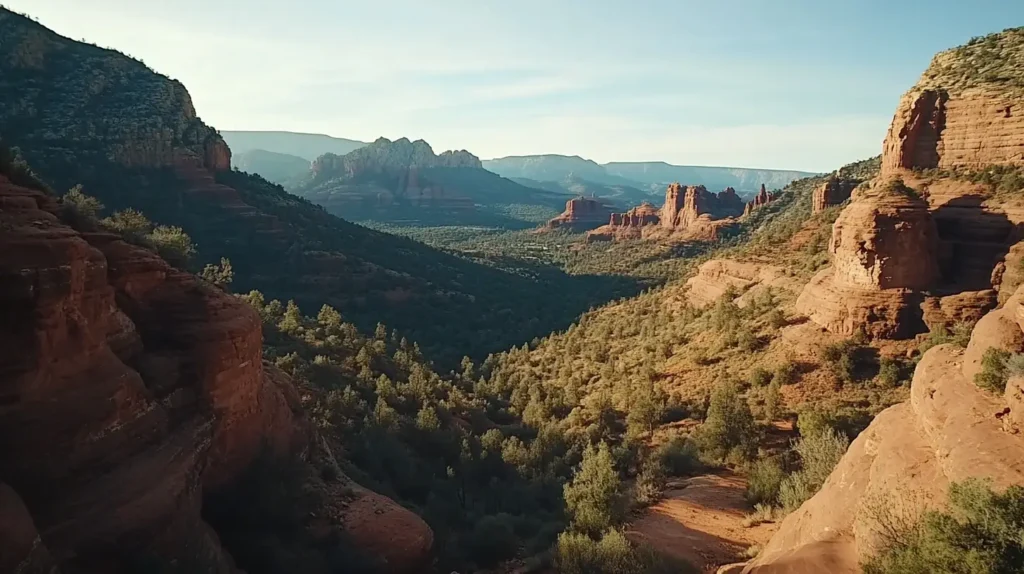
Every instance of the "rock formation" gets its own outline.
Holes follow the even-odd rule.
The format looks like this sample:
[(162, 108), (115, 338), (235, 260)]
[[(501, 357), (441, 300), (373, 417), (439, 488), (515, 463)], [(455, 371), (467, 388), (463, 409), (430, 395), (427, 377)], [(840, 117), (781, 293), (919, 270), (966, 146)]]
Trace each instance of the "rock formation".
[(610, 225), (637, 228), (649, 225), (657, 225), (660, 221), (659, 210), (648, 202), (643, 202), (641, 205), (633, 208), (624, 213), (612, 213), (610, 219)]
[(789, 290), (795, 295), (799, 293), (801, 286), (799, 281), (787, 275), (786, 270), (780, 266), (737, 261), (726, 259), (714, 259), (701, 265), (696, 274), (685, 283), (689, 289), (687, 297), (690, 303), (697, 307), (701, 307), (712, 304), (731, 288), (742, 294), (737, 300), (737, 305), (744, 306), (748, 299), (767, 288)]
[(588, 233), (588, 240), (605, 240), (647, 237), (660, 237), (677, 240), (713, 240), (718, 238), (721, 229), (729, 227), (736, 222), (733, 218), (743, 213), (744, 203), (731, 187), (716, 194), (710, 192), (703, 186), (684, 186), (674, 182), (667, 188), (665, 202), (660, 211), (655, 211), (653, 206), (647, 202), (623, 214), (612, 214), (608, 224)]
[(575, 231), (583, 231), (599, 227), (609, 221), (610, 216), (613, 220), (617, 214), (611, 214), (607, 206), (602, 202), (594, 198), (577, 197), (566, 201), (565, 212), (547, 222), (546, 229), (566, 228)]
[(860, 181), (836, 177), (832, 177), (827, 181), (814, 189), (812, 197), (812, 213), (818, 213), (828, 208), (842, 204), (849, 199), (853, 191), (860, 183)]
[[(46, 565), (52, 558), (74, 561), (75, 571), (123, 572), (140, 557), (187, 565), (191, 571), (235, 573), (233, 561), (201, 514), (205, 498), (230, 488), (261, 454), (300, 465), (319, 441), (302, 415), (287, 376), (261, 362), (261, 320), (245, 303), (172, 268), (152, 253), (106, 233), (78, 233), (58, 222), (56, 201), (42, 193), (15, 186), (0, 175), (0, 314), (0, 340), (6, 350), (0, 357), (0, 479), (0, 544), (2, 565)], [(416, 516), (392, 503), (387, 512), (402, 515), (407, 536), (419, 544), (382, 545), (385, 558), (406, 566), (425, 558), (432, 540), (429, 528)]]
[(783, 522), (780, 529), (760, 555), (742, 571), (746, 574), (781, 574), (803, 572), (860, 573), (859, 562), (880, 548), (882, 521), (912, 520), (926, 508), (943, 507), (949, 483), (976, 477), (990, 479), (995, 488), (1024, 484), (1024, 435), (1017, 430), (1024, 417), (1024, 406), (1020, 394), (1020, 379), (1012, 379), (1004, 396), (994, 395), (973, 384), (973, 376), (979, 369), (980, 358), (990, 346), (1016, 352), (1024, 351), (1024, 290), (1018, 290), (1002, 309), (990, 312), (976, 327), (966, 352), (945, 344), (929, 350), (919, 362), (912, 383), (910, 400), (884, 411), (858, 436), (819, 492)]
[(1003, 79), (1016, 75), (1024, 64), (1024, 29), (1009, 30), (936, 55), (918, 82), (901, 100), (884, 143), (883, 171), (890, 172), (906, 169), (940, 168), (980, 168), (992, 165), (1024, 162), (1024, 89)]
[(769, 193), (764, 184), (762, 184), (759, 192), (755, 195), (753, 199), (745, 204), (743, 212), (744, 217), (745, 216), (749, 215), (754, 211), (764, 206), (777, 199), (778, 195), (776, 192)]
[(920, 306), (923, 291), (935, 284), (940, 276), (938, 261), (939, 242), (937, 230), (926, 203), (898, 181), (890, 181), (857, 191), (853, 200), (835, 222), (829, 248), (833, 258), (833, 266), (820, 272), (809, 283), (797, 301), (797, 309), (806, 314), (816, 323), (835, 333), (852, 334), (859, 330), (876, 337), (907, 338), (923, 330)]
[(706, 215), (710, 218), (718, 219), (740, 215), (744, 208), (743, 202), (731, 187), (717, 194), (709, 192), (704, 186), (690, 186), (684, 187), (677, 183), (673, 183), (666, 191), (666, 200), (662, 209), (660, 222), (663, 227), (670, 230), (683, 230), (689, 228), (702, 216)]

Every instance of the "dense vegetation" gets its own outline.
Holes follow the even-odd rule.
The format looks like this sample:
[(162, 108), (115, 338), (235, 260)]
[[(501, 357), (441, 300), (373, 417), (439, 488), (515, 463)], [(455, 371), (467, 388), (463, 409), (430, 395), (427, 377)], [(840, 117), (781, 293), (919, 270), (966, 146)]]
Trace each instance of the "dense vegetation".
[[(648, 462), (658, 466), (658, 476), (694, 466), (677, 461), (686, 451), (667, 449), (652, 451), (626, 438), (618, 427), (608, 427), (599, 432), (583, 432), (577, 421), (532, 418), (526, 422), (515, 397), (530, 391), (529, 386), (487, 382), (493, 367), (465, 359), (457, 372), (442, 376), (431, 368), (417, 346), (380, 325), (367, 337), (331, 307), (323, 306), (315, 318), (305, 316), (294, 302), (269, 301), (256, 290), (243, 297), (263, 317), (266, 358), (291, 375), (298, 386), (309, 391), (308, 411), (319, 430), (336, 442), (345, 456), (342, 468), (361, 484), (399, 500), (423, 515), (434, 529), (442, 568), (485, 568), (518, 556), (540, 563), (549, 560), (568, 561), (571, 550), (562, 546), (583, 544), (581, 535), (605, 546), (636, 500), (625, 481)], [(607, 560), (625, 560), (618, 552), (634, 556), (635, 551), (628, 543)], [(579, 535), (562, 540), (556, 537), (568, 526)], [(654, 568), (661, 562), (646, 554), (644, 559)], [(557, 558), (547, 552), (557, 542)]]
[(1001, 492), (993, 490), (990, 485), (976, 479), (949, 485), (949, 510), (931, 510), (918, 517), (901, 511), (907, 507), (899, 501), (879, 501), (875, 509), (877, 529), (885, 544), (881, 552), (864, 564), (864, 574), (987, 574), (1024, 572), (1024, 487), (1015, 484)]

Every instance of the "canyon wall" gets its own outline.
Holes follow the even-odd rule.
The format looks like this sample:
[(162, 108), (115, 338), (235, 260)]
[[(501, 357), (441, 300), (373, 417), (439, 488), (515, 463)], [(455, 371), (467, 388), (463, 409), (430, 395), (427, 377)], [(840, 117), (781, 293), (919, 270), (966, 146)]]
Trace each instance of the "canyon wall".
[[(308, 465), (319, 440), (303, 415), (287, 376), (262, 362), (261, 319), (245, 303), (172, 268), (150, 251), (128, 244), (110, 233), (78, 233), (58, 221), (56, 201), (45, 194), (16, 186), (0, 175), (0, 321), (0, 342), (6, 351), (0, 357), (0, 503), (5, 510), (0, 537), (4, 563), (17, 564), (15, 569), (56, 562), (78, 572), (129, 572), (142, 560), (173, 562), (196, 571), (233, 573), (237, 567), (203, 516), (205, 498), (230, 488), (263, 456), (288, 464)], [(429, 528), (415, 515), (374, 494), (364, 491), (348, 496), (352, 509), (372, 497), (381, 517), (401, 517), (405, 530), (366, 543), (404, 571), (420, 567), (427, 558), (432, 540)], [(346, 512), (338, 512), (331, 529), (344, 529)], [(352, 490), (339, 482), (323, 486), (324, 490)]]

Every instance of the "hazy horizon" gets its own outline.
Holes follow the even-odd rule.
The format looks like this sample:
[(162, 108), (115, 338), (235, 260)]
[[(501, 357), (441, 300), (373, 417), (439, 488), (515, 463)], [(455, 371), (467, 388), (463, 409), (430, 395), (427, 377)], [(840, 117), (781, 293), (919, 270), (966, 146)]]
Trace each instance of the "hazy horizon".
[(851, 5), (823, 5), (805, 0), (771, 3), (755, 0), (737, 0), (728, 6), (694, 1), (527, 1), (497, 6), (458, 0), (422, 4), (408, 0), (369, 2), (296, 0), (289, 4), (253, 0), (241, 11), (236, 1), (178, 0), (172, 6), (123, 0), (97, 0), (85, 8), (77, 0), (3, 0), (3, 6), (26, 13), (63, 35), (125, 52), (186, 85), (203, 120), (223, 131), (290, 131), (372, 142), (376, 137), (424, 139), (436, 150), (465, 149), (484, 159), (529, 155), (579, 156), (599, 163), (657, 161), (680, 165), (703, 165), (826, 172), (853, 161), (877, 155), (900, 95), (916, 82), (934, 53), (1024, 21), (1024, 3), (982, 0), (969, 5), (948, 1), (893, 3), (871, 0)]

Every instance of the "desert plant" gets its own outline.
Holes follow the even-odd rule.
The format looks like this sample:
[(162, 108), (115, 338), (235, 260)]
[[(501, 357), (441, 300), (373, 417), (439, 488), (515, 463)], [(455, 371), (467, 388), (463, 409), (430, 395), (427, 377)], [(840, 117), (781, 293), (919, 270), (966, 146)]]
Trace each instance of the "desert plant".
[(1008, 378), (1007, 362), (1011, 357), (1011, 352), (994, 347), (989, 347), (982, 356), (981, 365), (981, 371), (976, 374), (973, 381), (980, 387), (994, 393), (1002, 394), (1005, 390)]
[(696, 433), (695, 438), (703, 455), (711, 460), (723, 461), (728, 458), (747, 460), (756, 452), (759, 432), (749, 405), (741, 395), (735, 383), (726, 382), (718, 385), (712, 393), (707, 417)]
[(785, 478), (780, 486), (779, 499), (786, 511), (793, 511), (810, 498), (819, 490), (847, 450), (849, 442), (846, 436), (829, 428), (819, 433), (803, 437), (796, 443), (795, 450), (801, 458), (801, 469)]
[(659, 461), (665, 472), (671, 476), (687, 476), (699, 471), (701, 467), (697, 445), (686, 436), (676, 436), (656, 449), (653, 456)]
[(949, 509), (945, 511), (928, 511), (911, 526), (898, 525), (886, 539), (887, 545), (863, 565), (865, 574), (925, 574), (938, 573), (961, 574), (1021, 573), (1024, 560), (1024, 487), (1015, 484), (1001, 493), (993, 491), (989, 485), (979, 479), (970, 479), (962, 483), (951, 484), (949, 490)]
[(751, 385), (755, 387), (765, 387), (772, 381), (773, 373), (762, 367), (756, 367), (751, 373), (749, 379)]
[(624, 517), (623, 493), (619, 475), (614, 466), (611, 451), (605, 443), (596, 448), (589, 444), (584, 452), (582, 461), (571, 482), (565, 485), (563, 493), (567, 510), (572, 517), (572, 525), (575, 530), (592, 536), (596, 536), (620, 521)]
[(748, 483), (745, 496), (748, 502), (755, 505), (762, 504), (773, 505), (777, 503), (780, 488), (785, 476), (782, 466), (777, 458), (772, 457), (759, 460), (752, 464), (748, 470)]

